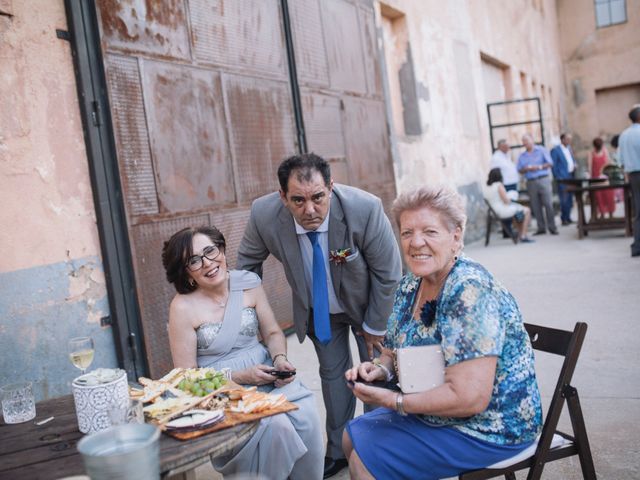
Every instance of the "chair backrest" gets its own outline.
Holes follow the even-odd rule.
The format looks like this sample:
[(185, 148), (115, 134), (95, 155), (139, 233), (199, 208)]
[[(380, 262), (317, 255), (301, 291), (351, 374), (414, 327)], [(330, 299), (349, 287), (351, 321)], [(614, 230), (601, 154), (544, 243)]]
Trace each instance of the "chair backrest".
[(567, 389), (573, 389), (570, 384), (572, 379), (587, 330), (587, 324), (583, 322), (576, 322), (573, 332), (525, 323), (525, 327), (528, 333), (534, 349), (558, 355), (564, 356), (564, 360), (548, 410), (544, 423), (543, 428), (535, 456), (546, 453), (549, 449), (553, 436), (556, 432), (557, 426), (567, 395)]

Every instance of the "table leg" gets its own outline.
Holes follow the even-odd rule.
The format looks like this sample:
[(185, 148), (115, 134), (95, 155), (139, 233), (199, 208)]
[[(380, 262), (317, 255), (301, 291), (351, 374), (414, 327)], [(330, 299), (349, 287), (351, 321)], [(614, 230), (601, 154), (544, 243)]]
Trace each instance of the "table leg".
[(575, 193), (578, 215), (578, 226), (577, 224), (579, 239), (583, 238), (585, 233), (584, 229), (585, 219), (584, 207), (583, 194), (580, 190)]

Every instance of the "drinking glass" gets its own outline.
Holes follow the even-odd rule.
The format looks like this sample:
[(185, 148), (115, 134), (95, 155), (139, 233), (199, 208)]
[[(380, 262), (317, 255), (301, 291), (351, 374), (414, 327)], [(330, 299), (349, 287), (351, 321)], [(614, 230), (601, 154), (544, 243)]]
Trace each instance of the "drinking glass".
[(113, 426), (130, 423), (135, 423), (139, 424), (144, 423), (143, 403), (138, 399), (132, 399), (128, 398), (121, 402), (116, 402), (109, 408), (108, 413), (111, 426)]
[(80, 369), (83, 375), (85, 373), (87, 368), (91, 365), (94, 357), (94, 343), (92, 337), (77, 337), (69, 340), (68, 345), (69, 357), (74, 366)]
[(31, 382), (22, 382), (20, 383), (9, 384), (0, 388), (2, 410), (5, 423), (10, 424), (21, 423), (35, 418), (36, 414), (34, 397)]

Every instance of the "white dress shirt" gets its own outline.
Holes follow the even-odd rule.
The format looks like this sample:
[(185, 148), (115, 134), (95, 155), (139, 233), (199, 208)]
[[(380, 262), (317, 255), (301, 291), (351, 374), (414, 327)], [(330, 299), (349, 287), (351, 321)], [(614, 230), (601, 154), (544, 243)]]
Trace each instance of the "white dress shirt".
[[(317, 239), (324, 257), (327, 280), (329, 307), (330, 314), (345, 313), (337, 297), (333, 286), (328, 255), (329, 251), (328, 244), (328, 240), (329, 212), (321, 225), (314, 231), (318, 233)], [(313, 230), (307, 230), (296, 222), (294, 217), (294, 222), (302, 257), (306, 282), (311, 288), (313, 284), (313, 247), (310, 239), (306, 234)], [(385, 334), (385, 330), (380, 331), (372, 329), (363, 323), (362, 328), (370, 334), (381, 336)]]
[(519, 184), (519, 174), (515, 165), (511, 158), (509, 153), (505, 153), (498, 149), (493, 154), (491, 159), (490, 168), (500, 168), (503, 178), (503, 184), (506, 185)]
[(568, 172), (572, 173), (575, 169), (575, 162), (572, 156), (571, 152), (565, 145), (561, 143), (560, 146), (564, 156), (567, 163)]

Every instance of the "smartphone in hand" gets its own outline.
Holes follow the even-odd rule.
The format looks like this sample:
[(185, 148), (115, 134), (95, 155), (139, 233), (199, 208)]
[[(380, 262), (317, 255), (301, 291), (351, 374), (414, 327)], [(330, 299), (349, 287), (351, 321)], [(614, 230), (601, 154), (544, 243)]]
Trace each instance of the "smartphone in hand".
[(268, 372), (273, 375), (277, 378), (279, 379), (283, 379), (291, 377), (296, 375), (296, 371), (295, 370), (291, 371), (283, 370), (271, 370), (273, 371)]

